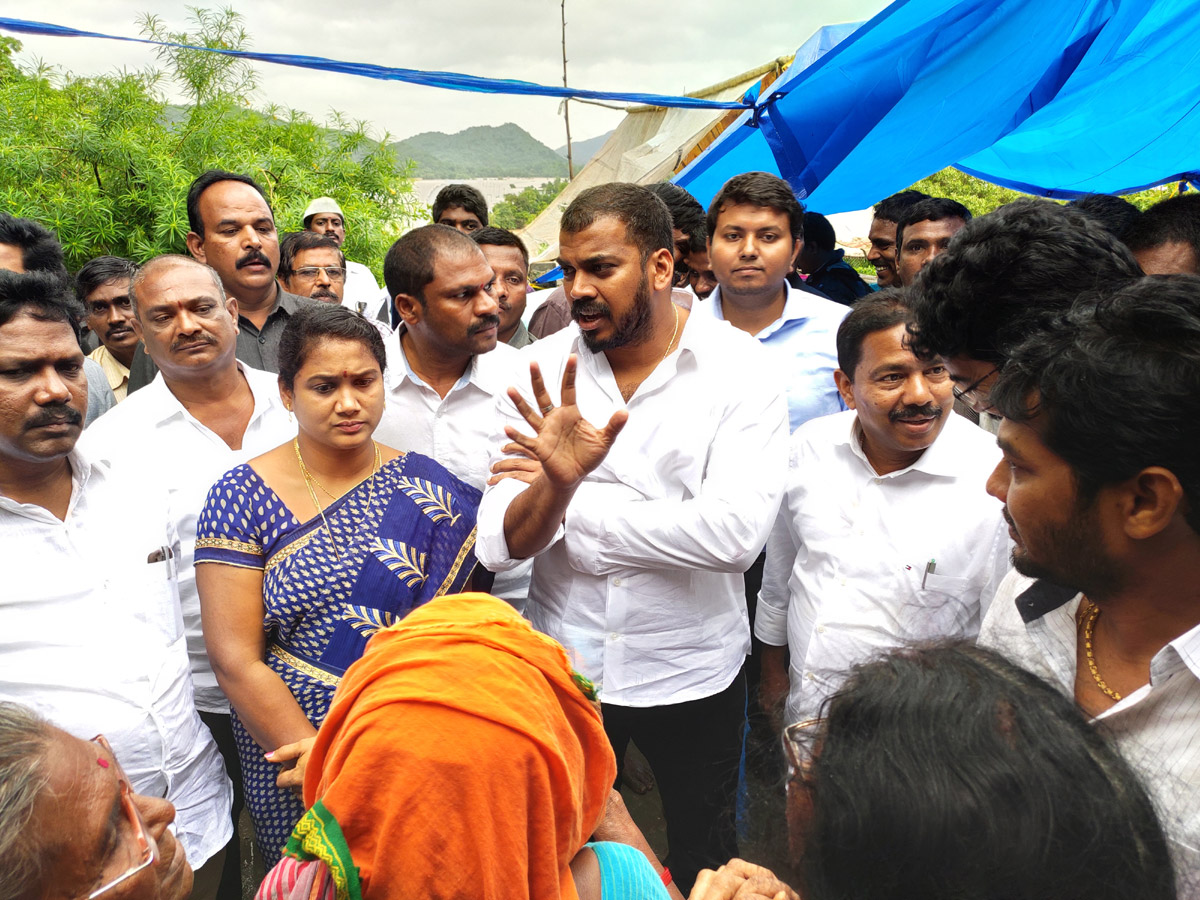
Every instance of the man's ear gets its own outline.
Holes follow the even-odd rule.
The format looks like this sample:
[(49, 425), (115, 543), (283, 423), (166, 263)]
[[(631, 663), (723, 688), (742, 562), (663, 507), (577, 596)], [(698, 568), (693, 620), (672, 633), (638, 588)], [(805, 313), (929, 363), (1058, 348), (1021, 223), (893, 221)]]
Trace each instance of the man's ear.
[(396, 294), (394, 305), (401, 321), (410, 327), (420, 322), (423, 308), (420, 302), (416, 297), (404, 293)]
[(648, 268), (647, 272), (651, 283), (651, 289), (655, 292), (670, 288), (672, 285), (674, 269), (674, 257), (672, 249), (662, 248), (652, 253), (648, 261)]
[(1124, 533), (1131, 539), (1142, 540), (1153, 537), (1167, 529), (1179, 514), (1183, 513), (1187, 502), (1181, 483), (1174, 473), (1163, 467), (1153, 466), (1142, 470), (1120, 486)]
[(839, 368), (834, 371), (834, 378), (836, 386), (843, 401), (848, 409), (856, 409), (853, 391), (853, 384), (851, 378)]
[(204, 243), (203, 238), (195, 232), (189, 232), (186, 238), (186, 245), (189, 252), (193, 258), (202, 263), (206, 263), (206, 258), (203, 245)]
[(144, 334), (141, 323), (135, 309), (135, 313), (130, 321), (130, 325), (134, 333), (138, 340), (144, 343)]
[(232, 317), (235, 330), (235, 334), (240, 332), (238, 304), (236, 298), (227, 295), (226, 302), (226, 309)]
[(793, 250), (791, 258), (791, 265), (794, 270), (797, 258), (804, 248), (804, 242), (803, 238), (796, 238), (793, 242)]

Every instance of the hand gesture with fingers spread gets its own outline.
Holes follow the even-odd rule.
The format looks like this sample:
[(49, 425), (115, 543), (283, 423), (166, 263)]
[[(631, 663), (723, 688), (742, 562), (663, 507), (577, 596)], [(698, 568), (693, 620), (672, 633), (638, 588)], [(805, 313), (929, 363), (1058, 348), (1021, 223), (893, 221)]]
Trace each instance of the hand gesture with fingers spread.
[(507, 436), (540, 462), (543, 475), (557, 488), (571, 490), (603, 461), (629, 416), (625, 410), (617, 410), (603, 429), (598, 429), (583, 418), (576, 405), (575, 382), (577, 359), (571, 354), (566, 364), (562, 379), (561, 405), (556, 407), (552, 404), (537, 363), (531, 361), (530, 372), (534, 398), (540, 410), (533, 410), (515, 388), (510, 388), (508, 394), (518, 410), (536, 433), (530, 437), (510, 427), (505, 429)]

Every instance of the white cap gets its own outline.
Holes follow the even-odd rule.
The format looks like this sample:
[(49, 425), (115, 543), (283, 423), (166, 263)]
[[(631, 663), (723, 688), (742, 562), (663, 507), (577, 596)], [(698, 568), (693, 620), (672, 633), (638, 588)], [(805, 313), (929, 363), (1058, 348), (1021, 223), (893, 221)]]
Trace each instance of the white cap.
[(345, 219), (344, 214), (337, 202), (332, 197), (319, 197), (312, 200), (304, 212), (302, 218), (304, 220), (319, 213), (335, 213)]

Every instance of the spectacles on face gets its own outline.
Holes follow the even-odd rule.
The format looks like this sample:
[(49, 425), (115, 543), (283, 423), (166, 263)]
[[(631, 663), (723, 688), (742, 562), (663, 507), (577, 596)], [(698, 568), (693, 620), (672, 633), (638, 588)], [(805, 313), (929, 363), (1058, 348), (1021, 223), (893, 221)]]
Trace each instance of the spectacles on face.
[(783, 734), (783, 746), (788, 765), (788, 779), (789, 785), (793, 782), (802, 779), (812, 765), (812, 748), (813, 736), (824, 722), (823, 718), (811, 718), (794, 723), (785, 727)]
[(998, 372), (999, 367), (993, 367), (990, 371), (964, 389), (952, 388), (952, 392), (955, 400), (963, 402), (970, 406), (978, 412), (986, 412), (992, 409), (987, 393), (980, 391), (982, 384)]
[(684, 287), (688, 285), (693, 271), (685, 263), (679, 263), (675, 265), (673, 280), (673, 287)]
[(341, 267), (331, 266), (322, 267), (318, 266), (306, 266), (295, 270), (295, 276), (304, 279), (309, 280), (317, 278), (319, 273), (323, 271), (330, 280), (336, 282), (344, 281), (346, 274), (346, 269)]
[(117, 298), (110, 301), (99, 301), (86, 304), (87, 313), (94, 316), (103, 315), (109, 311), (110, 307), (115, 308), (123, 312), (131, 312), (132, 308), (131, 300), (127, 297)]
[(102, 877), (109, 879), (100, 887), (88, 895), (88, 900), (100, 897), (154, 864), (158, 858), (157, 844), (149, 833), (134, 802), (131, 783), (120, 766), (111, 747), (103, 735), (98, 735), (91, 740), (106, 751), (108, 765), (114, 770), (118, 780), (122, 810), (133, 831), (135, 842), (131, 848), (127, 842), (118, 848), (106, 863)]

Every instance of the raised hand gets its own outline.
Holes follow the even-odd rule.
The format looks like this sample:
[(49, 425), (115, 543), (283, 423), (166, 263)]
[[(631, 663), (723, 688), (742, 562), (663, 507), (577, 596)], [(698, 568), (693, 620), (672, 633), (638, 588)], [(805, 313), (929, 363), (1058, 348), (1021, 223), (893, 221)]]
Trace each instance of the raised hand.
[(598, 429), (582, 417), (576, 404), (575, 379), (577, 364), (576, 356), (572, 354), (568, 359), (563, 375), (560, 407), (553, 407), (537, 363), (531, 361), (530, 372), (534, 398), (539, 409), (533, 410), (515, 388), (509, 388), (508, 395), (518, 410), (535, 432), (532, 436), (521, 434), (513, 427), (505, 427), (506, 435), (541, 463), (542, 472), (550, 483), (561, 489), (572, 490), (602, 462), (626, 422), (629, 413), (619, 409), (602, 429)]

